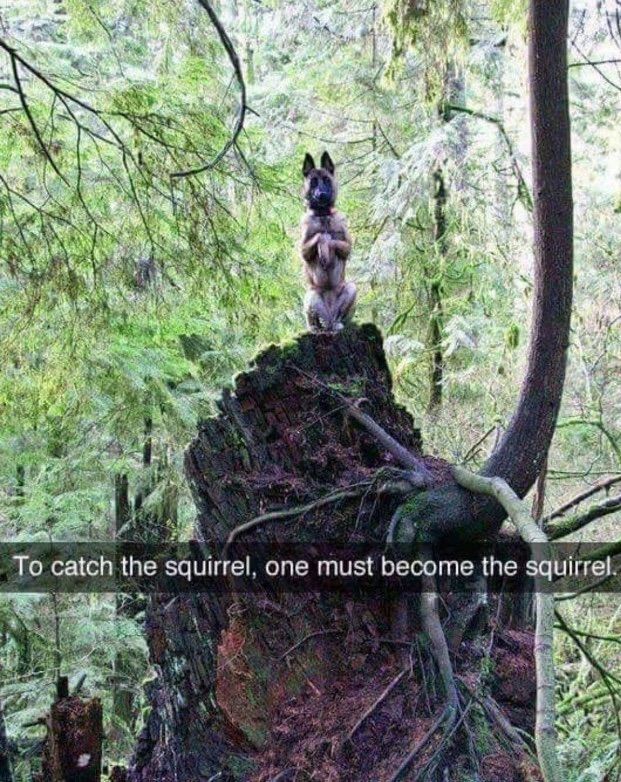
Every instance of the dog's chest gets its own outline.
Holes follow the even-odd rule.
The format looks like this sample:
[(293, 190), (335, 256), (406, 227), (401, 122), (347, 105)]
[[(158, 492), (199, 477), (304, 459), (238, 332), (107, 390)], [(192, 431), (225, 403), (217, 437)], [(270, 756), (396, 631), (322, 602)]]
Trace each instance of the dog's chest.
[(344, 239), (345, 236), (341, 222), (336, 214), (329, 215), (319, 215), (314, 217), (315, 227), (313, 233), (325, 233), (330, 235), (334, 239)]

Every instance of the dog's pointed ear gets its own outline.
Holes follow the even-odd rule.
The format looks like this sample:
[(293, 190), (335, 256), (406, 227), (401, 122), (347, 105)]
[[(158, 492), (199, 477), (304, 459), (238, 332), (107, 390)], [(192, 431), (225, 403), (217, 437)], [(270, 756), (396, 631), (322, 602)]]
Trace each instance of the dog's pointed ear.
[(325, 169), (332, 175), (333, 175), (335, 171), (335, 167), (333, 162), (328, 152), (324, 151), (321, 158), (321, 167)]
[(308, 153), (306, 153), (303, 164), (303, 176), (306, 177), (310, 171), (316, 167), (313, 157)]

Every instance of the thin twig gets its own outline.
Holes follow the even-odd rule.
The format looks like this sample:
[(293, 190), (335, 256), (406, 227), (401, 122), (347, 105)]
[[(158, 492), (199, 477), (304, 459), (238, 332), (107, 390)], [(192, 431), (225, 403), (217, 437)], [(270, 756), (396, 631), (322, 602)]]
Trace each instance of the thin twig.
[(199, 4), (203, 7), (216, 31), (233, 67), (240, 91), (240, 103), (236, 122), (231, 136), (221, 150), (210, 162), (198, 167), (184, 171), (176, 172), (170, 175), (174, 178), (182, 178), (196, 175), (212, 169), (220, 162), (232, 147), (236, 145), (239, 136), (243, 130), (247, 106), (247, 93), (240, 60), (235, 48), (223, 25), (208, 0), (198, 0)]
[(366, 710), (363, 714), (357, 721), (346, 737), (345, 741), (350, 741), (364, 723), (386, 699), (395, 688), (401, 681), (407, 672), (404, 668), (388, 685)]
[(314, 638), (334, 634), (341, 634), (345, 632), (344, 630), (336, 628), (331, 629), (327, 629), (315, 631), (309, 633), (282, 654), (279, 659), (283, 660), (290, 656), (295, 651), (308, 641)]

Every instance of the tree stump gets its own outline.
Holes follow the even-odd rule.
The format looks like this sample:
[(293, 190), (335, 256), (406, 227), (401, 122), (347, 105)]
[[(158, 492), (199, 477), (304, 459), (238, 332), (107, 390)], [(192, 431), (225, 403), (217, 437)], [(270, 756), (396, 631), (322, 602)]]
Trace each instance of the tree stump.
[[(416, 738), (432, 724), (432, 703), (423, 683), (432, 670), (431, 658), (423, 646), (395, 637), (404, 614), (416, 625), (414, 606), (388, 599), (386, 594), (292, 593), (272, 589), (250, 593), (159, 595), (152, 598), (147, 621), (147, 637), (157, 677), (146, 686), (151, 709), (128, 772), (128, 782), (285, 781), (299, 771), (329, 782), (389, 780)], [(338, 489), (369, 483), (380, 470), (399, 466), (371, 435), (347, 416), (342, 398), (364, 400), (364, 410), (411, 452), (421, 456), (422, 440), (409, 412), (395, 401), (380, 334), (375, 325), (350, 326), (338, 335), (305, 334), (285, 346), (271, 346), (257, 356), (250, 369), (238, 375), (219, 401), (220, 414), (200, 423), (198, 435), (187, 449), (185, 469), (198, 511), (195, 537), (219, 554), (233, 529), (267, 511), (300, 506)], [(403, 498), (371, 490), (276, 522), (257, 525), (243, 535), (245, 542), (281, 544), (339, 539), (350, 543), (384, 541), (391, 516)], [(438, 486), (450, 479), (444, 462), (425, 456), (425, 464)], [(420, 667), (420, 676), (403, 676), (403, 646), (408, 648), (409, 667)]]
[(43, 754), (41, 781), (46, 782), (100, 782), (101, 778), (102, 745), (103, 733), (101, 701), (97, 698), (88, 700), (73, 696), (60, 699), (53, 704), (47, 719), (47, 736)]

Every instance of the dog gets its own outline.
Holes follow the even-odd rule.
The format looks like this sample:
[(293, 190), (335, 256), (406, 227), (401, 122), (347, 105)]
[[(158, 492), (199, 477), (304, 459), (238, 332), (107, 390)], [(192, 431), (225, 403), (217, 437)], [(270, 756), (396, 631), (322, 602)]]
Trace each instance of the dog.
[(303, 164), (304, 188), (302, 192), (308, 209), (301, 223), (301, 254), (309, 289), (305, 295), (304, 306), (308, 328), (314, 332), (335, 332), (341, 330), (353, 315), (356, 298), (356, 286), (352, 281), (345, 281), (345, 266), (351, 252), (352, 244), (345, 217), (334, 208), (338, 189), (335, 174), (335, 167), (328, 152), (324, 151), (318, 168), (310, 154), (306, 153)]

